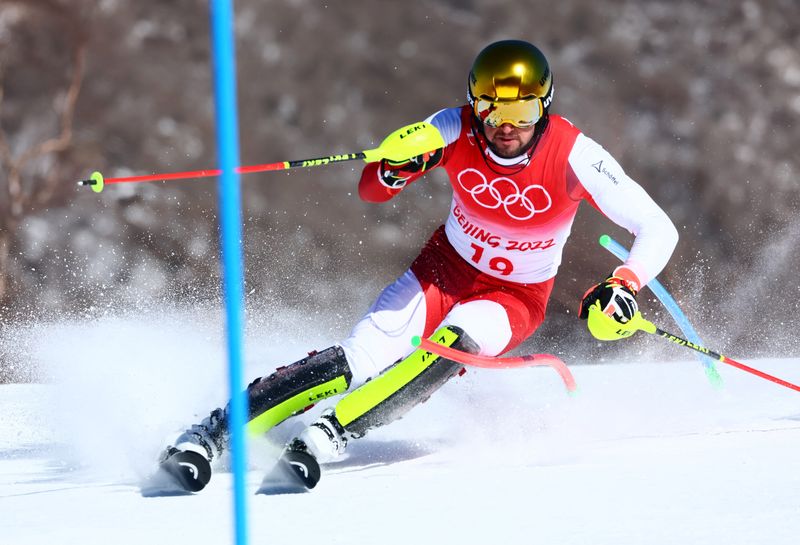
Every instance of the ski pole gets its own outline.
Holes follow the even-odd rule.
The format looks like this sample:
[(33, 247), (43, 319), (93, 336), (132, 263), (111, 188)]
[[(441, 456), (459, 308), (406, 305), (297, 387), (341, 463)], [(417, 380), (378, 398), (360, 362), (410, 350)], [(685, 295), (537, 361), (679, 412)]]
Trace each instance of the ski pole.
[(549, 366), (556, 370), (563, 381), (569, 393), (574, 394), (577, 390), (577, 385), (572, 374), (564, 362), (555, 356), (548, 354), (535, 354), (518, 357), (510, 357), (504, 358), (483, 356), (472, 354), (455, 349), (415, 335), (411, 341), (412, 345), (427, 351), (462, 364), (477, 367), (495, 369), (504, 369), (535, 366)]
[[(651, 334), (656, 335), (680, 346), (686, 347), (724, 363), (787, 388), (800, 392), (800, 386), (794, 384), (744, 364), (680, 337), (665, 331), (659, 328), (652, 323), (645, 319), (637, 312), (631, 320), (625, 324), (626, 327), (634, 330), (641, 330)], [(598, 308), (591, 307), (589, 312), (601, 312)]]
[[(444, 140), (436, 127), (429, 123), (421, 122), (402, 127), (386, 137), (379, 147), (355, 153), (349, 153), (309, 159), (279, 162), (257, 165), (236, 167), (235, 172), (241, 174), (312, 167), (362, 159), (368, 163), (375, 162), (384, 159), (401, 162), (422, 154), (444, 147)], [(106, 184), (177, 180), (218, 176), (222, 173), (220, 169), (190, 171), (110, 178), (106, 178), (98, 171), (93, 172), (89, 178), (78, 182), (78, 186), (90, 186), (94, 192), (100, 193)]]

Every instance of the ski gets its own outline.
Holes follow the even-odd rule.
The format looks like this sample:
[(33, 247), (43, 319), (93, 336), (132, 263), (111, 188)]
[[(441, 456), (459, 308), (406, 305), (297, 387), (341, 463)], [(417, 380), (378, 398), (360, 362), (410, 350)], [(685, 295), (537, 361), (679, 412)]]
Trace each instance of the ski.
[(157, 470), (141, 488), (142, 495), (147, 496), (188, 495), (202, 490), (209, 483), (212, 473), (210, 463), (205, 457), (194, 451), (181, 451), (171, 446), (164, 454)]
[[(190, 450), (181, 450), (170, 446), (162, 455), (158, 468), (141, 486), (141, 494), (146, 497), (189, 495), (199, 492), (209, 483), (212, 473), (210, 462), (200, 453)], [(295, 494), (308, 492), (316, 486), (321, 476), (320, 465), (302, 441), (295, 440), (286, 447), (275, 465), (264, 477), (256, 493), (266, 495)]]
[(256, 494), (271, 495), (307, 493), (317, 485), (321, 476), (321, 470), (318, 462), (307, 450), (305, 445), (296, 441), (287, 448), (279, 459), (277, 463), (265, 476)]

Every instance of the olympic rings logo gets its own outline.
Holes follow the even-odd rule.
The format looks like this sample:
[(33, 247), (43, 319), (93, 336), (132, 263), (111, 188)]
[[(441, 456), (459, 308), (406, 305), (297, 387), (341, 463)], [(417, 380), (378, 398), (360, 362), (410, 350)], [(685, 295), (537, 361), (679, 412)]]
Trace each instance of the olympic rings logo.
[(471, 195), (475, 202), (484, 208), (497, 209), (502, 206), (509, 217), (521, 221), (533, 218), (536, 214), (546, 212), (552, 205), (552, 199), (543, 186), (537, 184), (529, 186), (521, 191), (514, 181), (506, 177), (498, 177), (489, 182), (481, 172), (472, 168), (467, 168), (459, 173), (457, 177), (460, 186)]

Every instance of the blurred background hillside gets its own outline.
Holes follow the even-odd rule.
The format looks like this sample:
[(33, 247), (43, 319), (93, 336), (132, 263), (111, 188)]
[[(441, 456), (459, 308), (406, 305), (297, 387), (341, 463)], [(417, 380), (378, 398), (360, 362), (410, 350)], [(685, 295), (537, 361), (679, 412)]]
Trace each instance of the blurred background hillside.
[[(467, 72), (476, 53), (494, 39), (521, 38), (537, 44), (549, 58), (557, 82), (553, 108), (603, 145), (670, 215), (682, 235), (674, 257), (661, 277), (710, 347), (735, 357), (800, 354), (796, 333), (800, 262), (800, 4), (795, 0), (742, 1), (570, 0), (565, 2), (453, 0), (330, 2), (303, 0), (239, 0), (235, 1), (242, 164), (255, 164), (358, 151), (377, 145), (392, 130), (464, 101)], [(110, 177), (216, 167), (207, 1), (198, 0), (0, 0), (0, 326), (4, 335), (22, 323), (94, 316), (157, 306), (213, 306), (220, 300), (215, 179), (110, 186), (100, 195), (74, 184), (97, 169)], [(382, 287), (403, 272), (433, 229), (445, 219), (452, 191), (438, 170), (387, 205), (360, 203), (355, 190), (361, 165), (349, 163), (322, 168), (243, 176), (247, 301), (251, 313), (278, 316), (285, 308), (304, 314), (308, 328), (325, 328), (334, 339), (346, 335)], [(589, 362), (653, 349), (654, 340), (636, 339), (613, 345), (594, 344), (573, 314), (582, 293), (617, 264), (596, 242), (606, 232), (628, 246), (632, 237), (584, 205), (574, 227), (544, 327), (521, 349), (585, 354)], [(641, 307), (667, 329), (677, 329), (645, 290)], [(0, 372), (15, 357), (13, 343), (3, 342), (0, 351)]]

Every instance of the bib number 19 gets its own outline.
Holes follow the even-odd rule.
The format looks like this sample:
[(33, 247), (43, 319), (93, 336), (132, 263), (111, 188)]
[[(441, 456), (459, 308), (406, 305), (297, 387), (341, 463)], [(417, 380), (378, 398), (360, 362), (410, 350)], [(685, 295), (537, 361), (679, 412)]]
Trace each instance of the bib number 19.
[[(503, 257), (494, 257), (488, 260), (488, 265), (491, 270), (495, 271), (504, 276), (510, 275), (514, 269), (513, 264), (510, 260)], [(475, 264), (480, 264), (484, 253), (484, 248), (472, 242), (471, 246), (473, 253), (471, 259)]]

